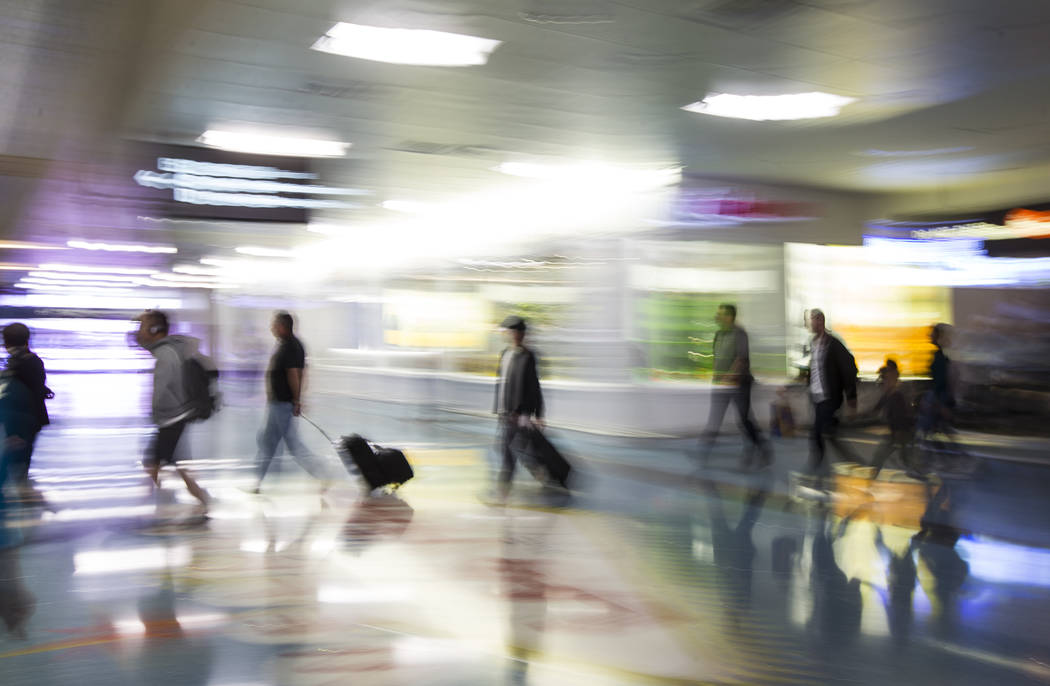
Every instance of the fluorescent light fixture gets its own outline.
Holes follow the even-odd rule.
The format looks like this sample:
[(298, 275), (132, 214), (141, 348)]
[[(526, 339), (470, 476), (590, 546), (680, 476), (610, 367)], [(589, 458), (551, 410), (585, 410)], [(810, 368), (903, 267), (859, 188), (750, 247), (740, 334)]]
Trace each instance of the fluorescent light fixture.
[(157, 273), (157, 269), (142, 268), (104, 267), (49, 263), (48, 263), (39, 265), (39, 269), (45, 271), (96, 274), (142, 275), (149, 275)]
[(283, 155), (301, 157), (344, 157), (351, 143), (337, 141), (270, 134), (216, 130), (207, 130), (196, 140), (206, 146), (238, 152), (273, 155)]
[(173, 254), (179, 252), (175, 246), (153, 245), (125, 244), (114, 244), (81, 240), (71, 240), (67, 242), (67, 247), (92, 251), (145, 253), (158, 254)]
[(500, 45), (502, 41), (440, 31), (374, 27), (341, 22), (335, 25), (311, 47), (315, 50), (356, 58), (395, 64), (429, 66), (474, 66), (486, 64), (492, 52)]
[(583, 162), (556, 164), (521, 162), (505, 162), (494, 168), (498, 172), (509, 175), (553, 182), (571, 187), (582, 185), (591, 188), (634, 190), (646, 190), (679, 183), (681, 179), (681, 167), (645, 168), (612, 165), (593, 162)]
[(766, 96), (762, 95), (741, 95), (725, 93), (713, 93), (708, 95), (701, 101), (682, 107), (685, 111), (723, 117), (745, 119), (757, 121), (776, 121), (831, 117), (838, 115), (842, 107), (856, 101), (854, 98), (819, 92), (802, 93)]
[(278, 249), (255, 246), (241, 246), (235, 248), (235, 252), (239, 254), (257, 257), (284, 258), (289, 258), (294, 256), (294, 251), (285, 249)]

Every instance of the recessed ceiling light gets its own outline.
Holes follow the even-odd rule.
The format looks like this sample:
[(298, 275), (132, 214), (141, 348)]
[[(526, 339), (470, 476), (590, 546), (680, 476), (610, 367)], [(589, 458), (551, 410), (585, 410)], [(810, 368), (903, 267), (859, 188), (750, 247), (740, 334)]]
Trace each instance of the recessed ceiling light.
[(219, 130), (207, 130), (196, 140), (207, 146), (237, 152), (257, 154), (304, 157), (344, 157), (351, 144), (345, 142), (261, 133), (242, 132)]
[(336, 24), (311, 47), (315, 50), (356, 58), (398, 64), (428, 66), (473, 66), (486, 64), (491, 53), (500, 45), (501, 41), (460, 34), (437, 31), (367, 26), (341, 22)]
[(838, 115), (842, 107), (856, 101), (856, 98), (819, 92), (802, 93), (767, 96), (763, 95), (742, 95), (723, 93), (708, 94), (702, 101), (681, 107), (687, 111), (715, 116), (763, 121), (776, 121), (831, 117)]

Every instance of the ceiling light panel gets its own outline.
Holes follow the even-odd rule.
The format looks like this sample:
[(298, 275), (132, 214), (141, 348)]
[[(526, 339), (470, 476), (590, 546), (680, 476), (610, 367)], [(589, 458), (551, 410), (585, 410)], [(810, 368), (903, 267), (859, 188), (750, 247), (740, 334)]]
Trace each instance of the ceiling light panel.
[(305, 157), (344, 157), (352, 144), (346, 142), (262, 133), (221, 130), (207, 130), (196, 140), (204, 145), (230, 151), (254, 154)]
[(311, 47), (315, 50), (356, 58), (395, 64), (426, 66), (477, 66), (486, 64), (493, 51), (500, 45), (502, 41), (460, 34), (437, 31), (367, 26), (341, 22), (335, 25)]
[(777, 95), (743, 95), (723, 93), (712, 93), (699, 102), (693, 103), (682, 108), (687, 111), (715, 116), (762, 121), (782, 121), (832, 117), (838, 115), (843, 107), (856, 101), (855, 98), (819, 92)]

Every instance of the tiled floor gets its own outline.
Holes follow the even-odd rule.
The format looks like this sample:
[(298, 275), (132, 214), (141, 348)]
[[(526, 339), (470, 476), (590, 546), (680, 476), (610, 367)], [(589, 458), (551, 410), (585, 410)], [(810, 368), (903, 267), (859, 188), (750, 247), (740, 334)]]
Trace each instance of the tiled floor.
[[(349, 479), (323, 499), (294, 466), (273, 477), (259, 497), (246, 492), (257, 411), (234, 405), (193, 437), (194, 467), (217, 501), (209, 521), (194, 520), (185, 490), (172, 475), (159, 495), (151, 494), (136, 466), (142, 428), (61, 421), (41, 443), (35, 476), (58, 512), (24, 512), (25, 543), (4, 558), (5, 600), (30, 592), (37, 602), (24, 638), (0, 642), (0, 682), (5, 686), (158, 684), (220, 686), (383, 684), (491, 685), (762, 684), (1009, 684), (1050, 682), (1050, 551), (972, 532), (959, 533), (955, 513), (984, 492), (949, 482), (945, 489), (839, 480), (828, 503), (789, 497), (785, 471), (749, 480), (711, 471), (712, 481), (671, 475), (677, 457), (563, 438), (587, 472), (586, 491), (568, 502), (544, 494), (523, 476), (506, 508), (486, 504), (488, 428), (482, 421), (426, 418), (392, 408), (363, 408), (348, 400), (333, 400), (320, 415), (322, 422), (364, 424), (388, 442), (401, 435), (419, 475), (399, 495), (364, 499)], [(625, 469), (633, 450), (637, 467)], [(319, 453), (328, 446), (311, 436)]]

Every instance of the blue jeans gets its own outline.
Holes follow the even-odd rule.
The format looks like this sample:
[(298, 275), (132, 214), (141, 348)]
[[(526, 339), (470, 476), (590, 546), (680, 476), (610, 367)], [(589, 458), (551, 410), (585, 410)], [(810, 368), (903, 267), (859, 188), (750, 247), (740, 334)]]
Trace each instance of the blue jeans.
[(292, 402), (270, 401), (267, 407), (266, 423), (258, 435), (258, 450), (257, 460), (259, 468), (259, 483), (263, 480), (282, 440), (294, 459), (312, 476), (319, 479), (327, 479), (331, 477), (321, 460), (311, 452), (298, 438)]

